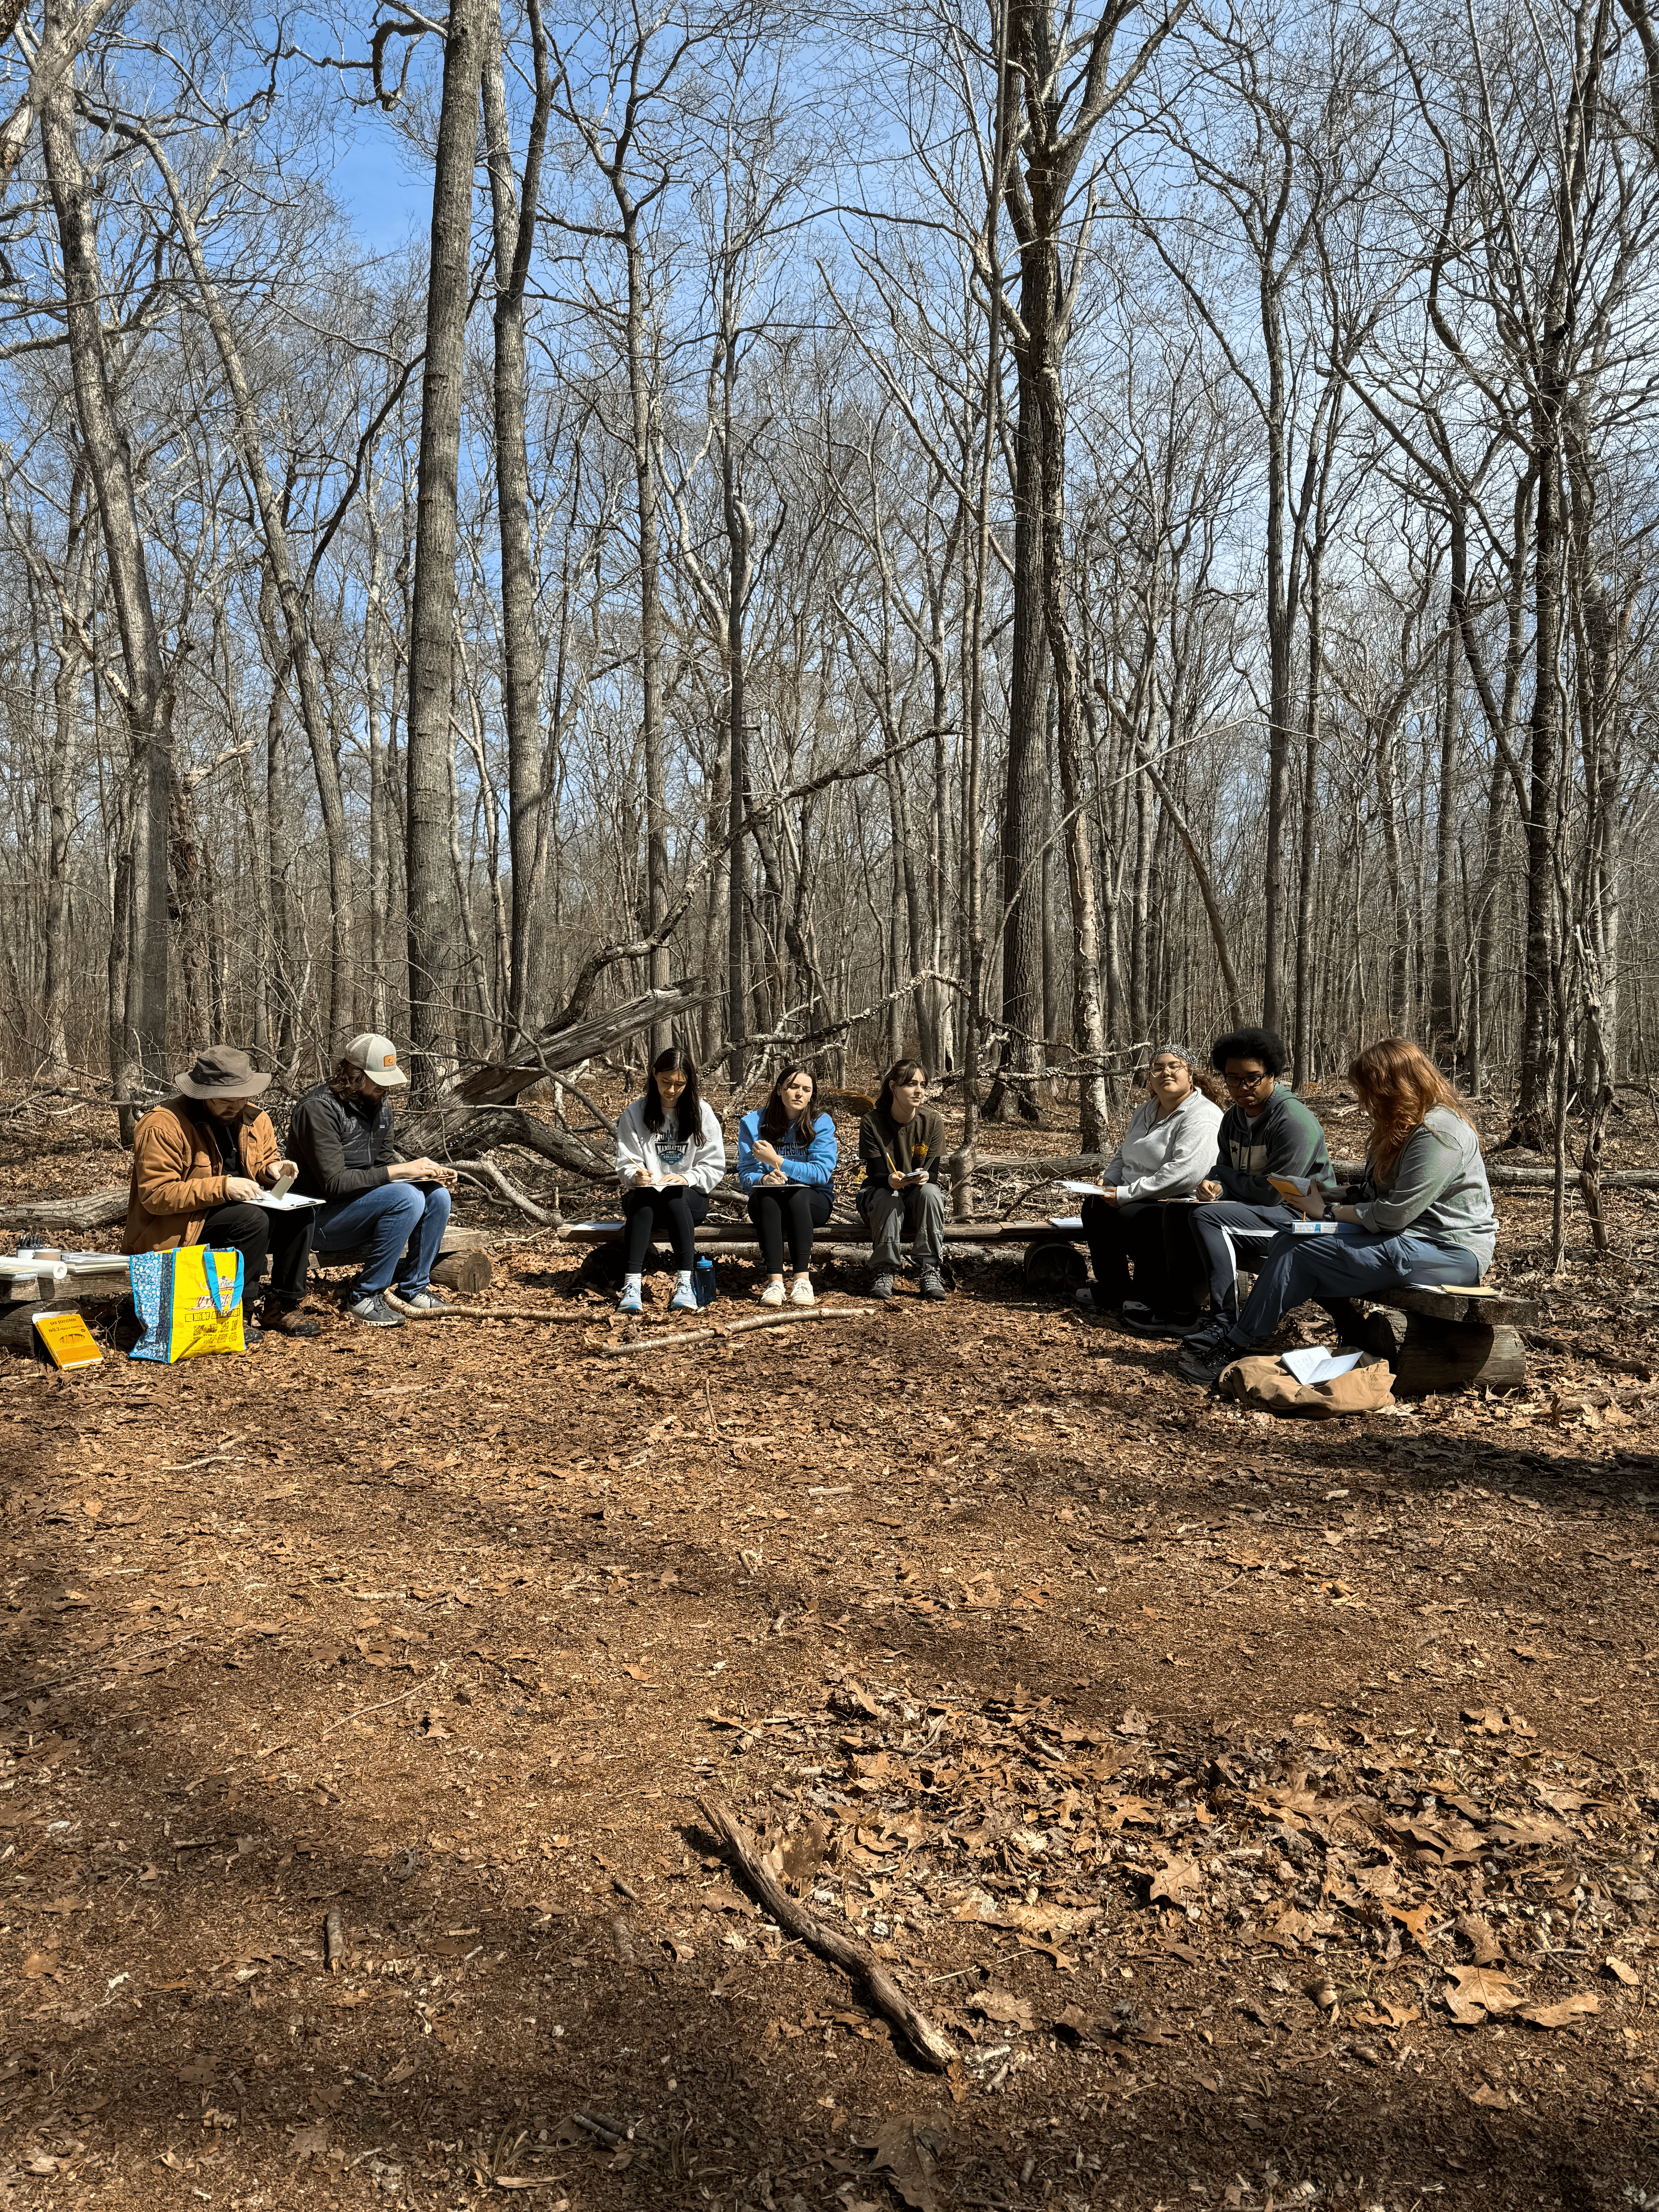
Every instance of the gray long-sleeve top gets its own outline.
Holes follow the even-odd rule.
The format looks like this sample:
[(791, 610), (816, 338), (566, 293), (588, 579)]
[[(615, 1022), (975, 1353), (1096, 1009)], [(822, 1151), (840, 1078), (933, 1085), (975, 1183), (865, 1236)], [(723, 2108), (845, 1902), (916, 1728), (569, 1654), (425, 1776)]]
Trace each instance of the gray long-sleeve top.
[(1370, 1168), (1353, 1200), (1360, 1225), (1381, 1236), (1408, 1232), (1435, 1243), (1458, 1246), (1475, 1255), (1484, 1275), (1493, 1255), (1498, 1227), (1476, 1132), (1457, 1114), (1443, 1106), (1434, 1106), (1407, 1139), (1386, 1181)]
[(1133, 1114), (1120, 1146), (1103, 1173), (1102, 1183), (1116, 1188), (1120, 1203), (1146, 1200), (1191, 1197), (1213, 1164), (1223, 1111), (1195, 1089), (1170, 1115), (1161, 1117), (1158, 1101), (1148, 1098)]

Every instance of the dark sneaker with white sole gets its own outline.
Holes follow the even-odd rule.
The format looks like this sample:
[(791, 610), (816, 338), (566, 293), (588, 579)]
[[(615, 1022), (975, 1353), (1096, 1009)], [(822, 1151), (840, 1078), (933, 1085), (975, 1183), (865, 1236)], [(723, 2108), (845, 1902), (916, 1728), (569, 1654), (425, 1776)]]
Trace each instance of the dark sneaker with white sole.
[(348, 1318), (357, 1324), (379, 1328), (398, 1328), (404, 1325), (404, 1317), (392, 1309), (381, 1294), (374, 1293), (359, 1297), (346, 1304), (345, 1312)]
[(1236, 1346), (1224, 1337), (1206, 1338), (1196, 1345), (1189, 1344), (1176, 1366), (1176, 1375), (1189, 1382), (1213, 1388), (1223, 1372), (1237, 1359), (1249, 1356), (1249, 1352)]

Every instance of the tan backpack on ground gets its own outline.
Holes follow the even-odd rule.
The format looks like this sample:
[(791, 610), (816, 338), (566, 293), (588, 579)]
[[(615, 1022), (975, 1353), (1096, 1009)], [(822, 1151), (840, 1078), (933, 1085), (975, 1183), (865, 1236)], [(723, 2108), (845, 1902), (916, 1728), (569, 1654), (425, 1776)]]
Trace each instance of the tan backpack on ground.
[(1278, 1357), (1255, 1356), (1237, 1359), (1222, 1372), (1217, 1385), (1218, 1395), (1273, 1413), (1319, 1419), (1375, 1412), (1392, 1402), (1394, 1373), (1386, 1361), (1369, 1352), (1346, 1374), (1315, 1385), (1300, 1383)]

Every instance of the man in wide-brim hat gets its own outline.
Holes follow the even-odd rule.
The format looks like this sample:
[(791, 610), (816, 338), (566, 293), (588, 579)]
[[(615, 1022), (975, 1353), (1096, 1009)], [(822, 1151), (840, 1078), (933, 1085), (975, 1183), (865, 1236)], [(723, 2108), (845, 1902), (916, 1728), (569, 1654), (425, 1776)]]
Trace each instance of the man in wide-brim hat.
[(254, 1103), (271, 1082), (239, 1048), (207, 1046), (175, 1080), (176, 1093), (143, 1117), (135, 1132), (131, 1190), (122, 1249), (128, 1254), (171, 1249), (198, 1243), (242, 1254), (245, 1308), (251, 1308), (269, 1259), (272, 1278), (251, 1334), (256, 1339), (263, 1329), (286, 1335), (316, 1336), (319, 1325), (301, 1319), (311, 1237), (312, 1210), (272, 1212), (260, 1204), (261, 1193), (296, 1170), (281, 1156), (270, 1117)]

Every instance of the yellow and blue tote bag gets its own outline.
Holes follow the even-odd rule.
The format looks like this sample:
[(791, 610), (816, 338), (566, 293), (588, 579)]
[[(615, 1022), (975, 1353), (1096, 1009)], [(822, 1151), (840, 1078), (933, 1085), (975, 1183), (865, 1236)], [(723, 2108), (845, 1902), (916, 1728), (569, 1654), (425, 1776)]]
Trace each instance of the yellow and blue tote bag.
[(243, 1261), (240, 1251), (216, 1251), (200, 1244), (134, 1256), (130, 1262), (134, 1306), (144, 1332), (131, 1357), (169, 1364), (212, 1352), (243, 1352), (246, 1349), (242, 1305)]

